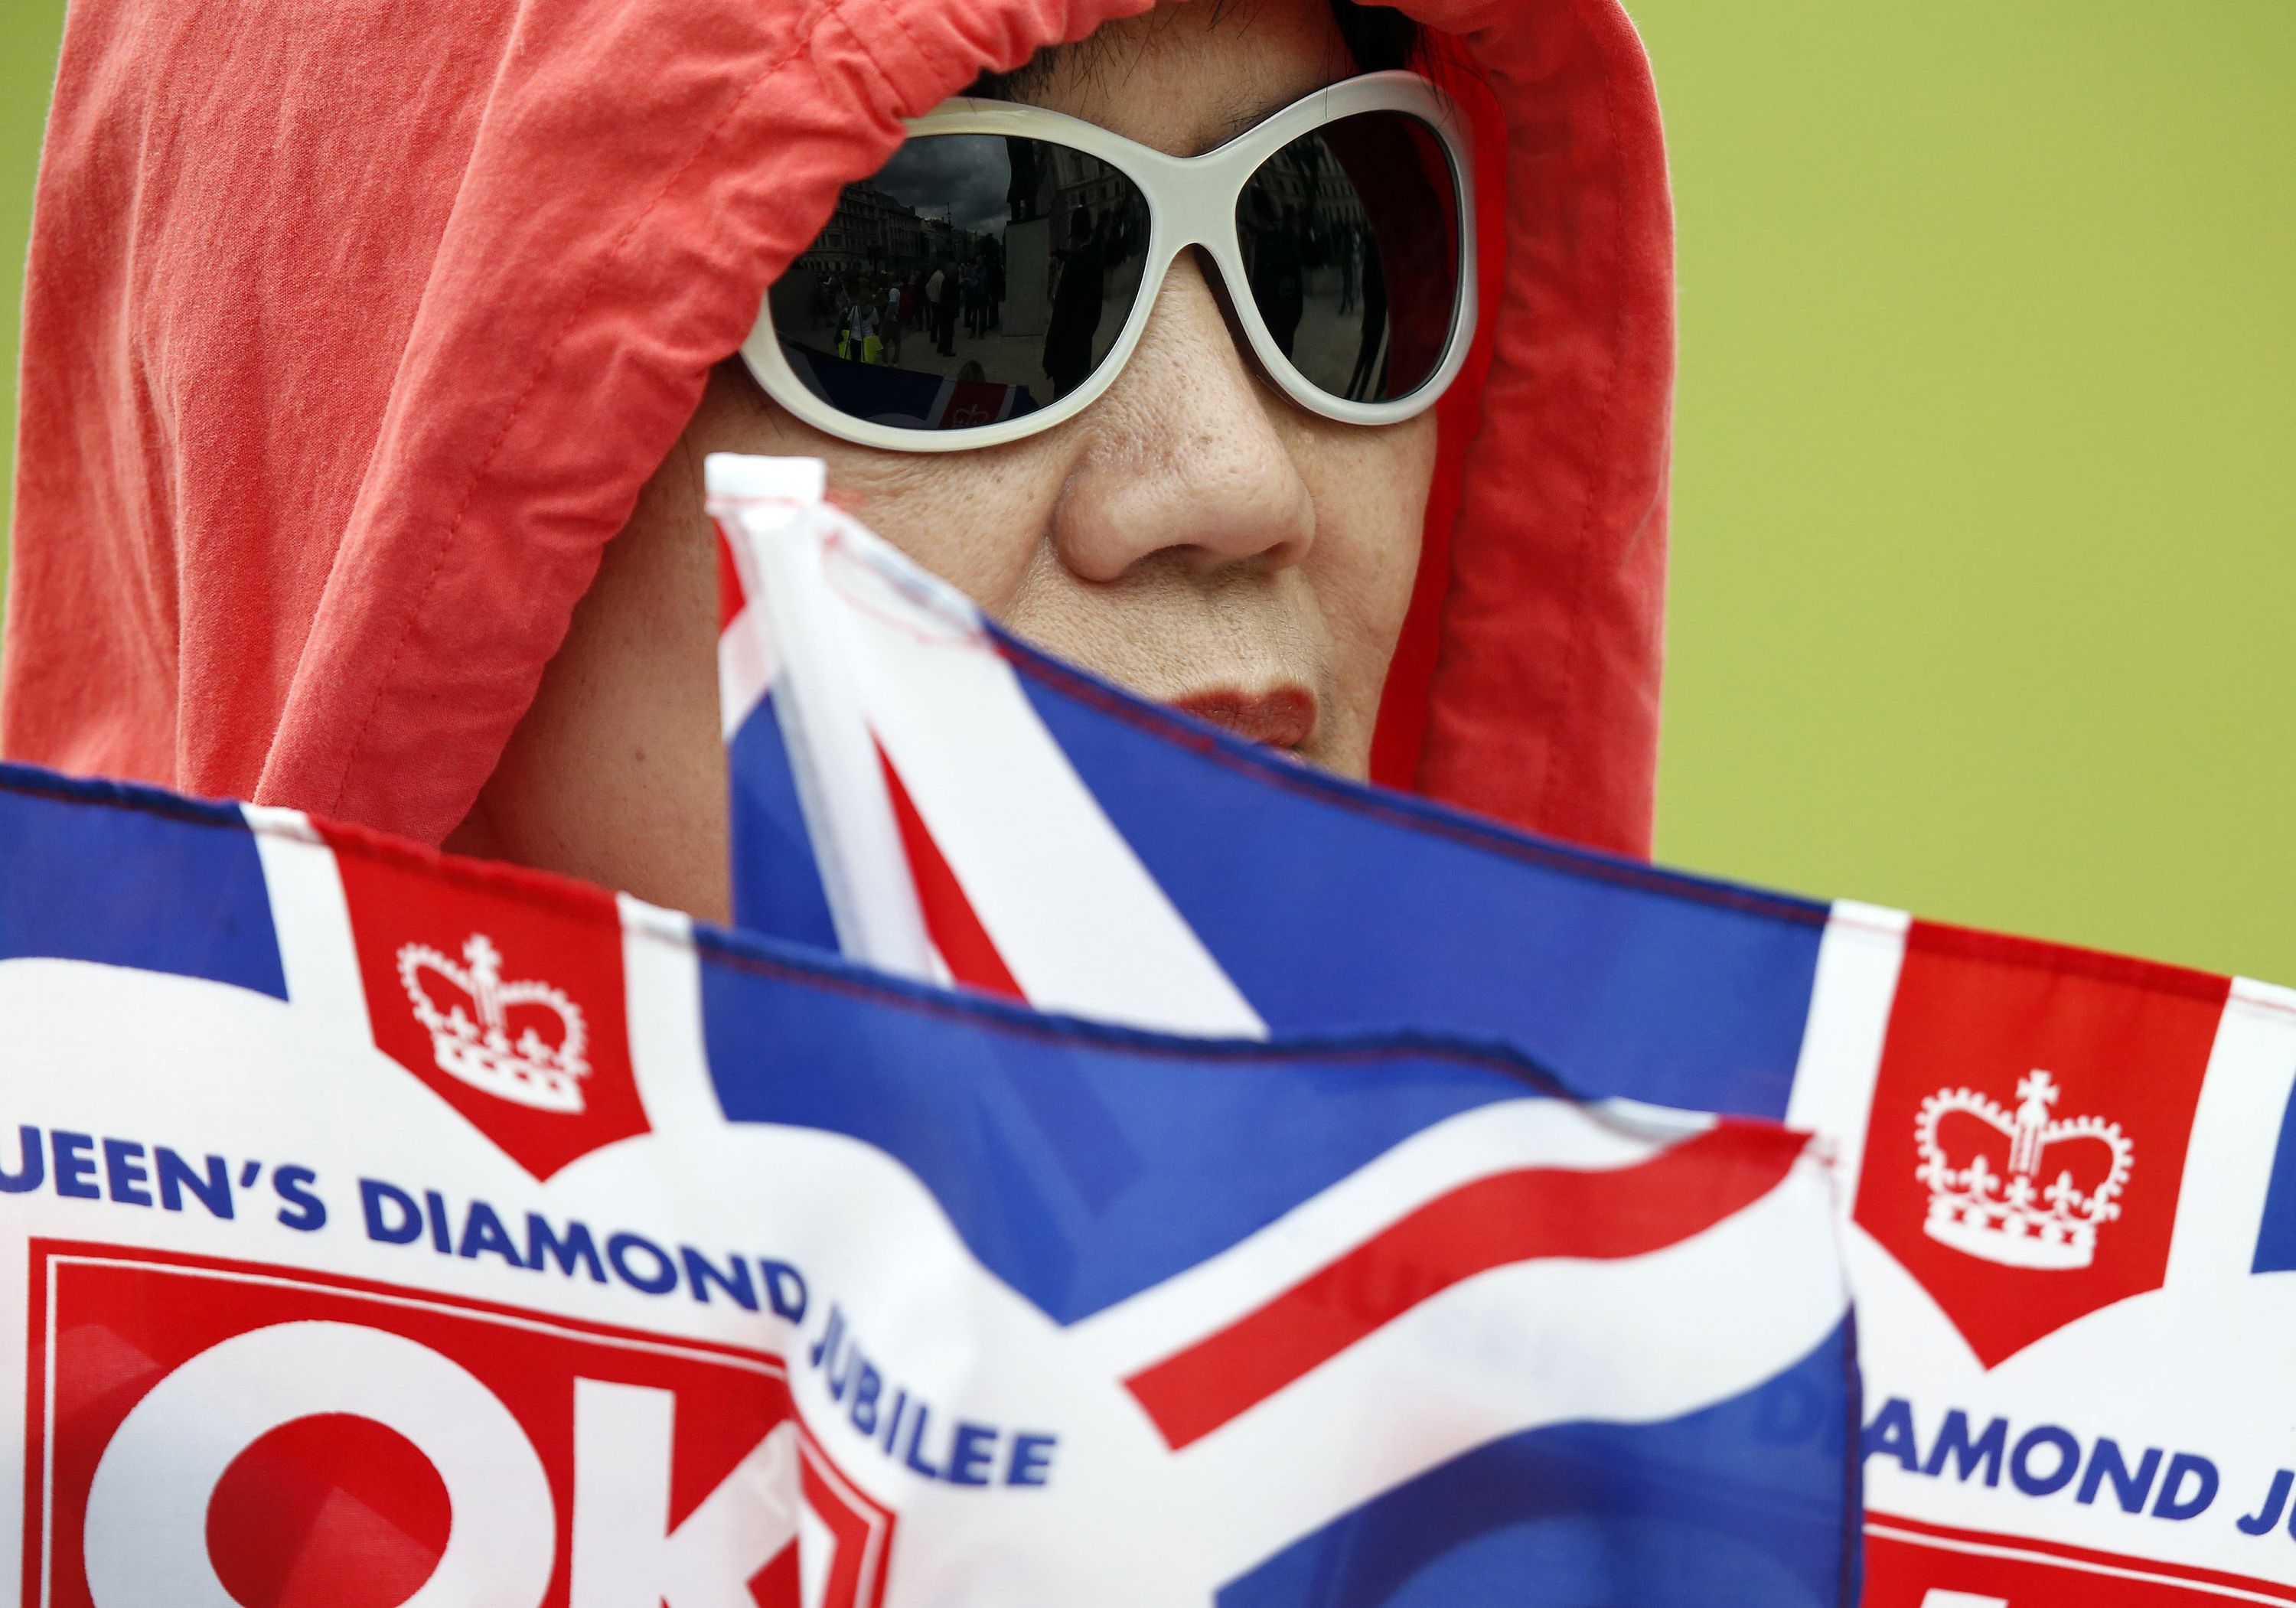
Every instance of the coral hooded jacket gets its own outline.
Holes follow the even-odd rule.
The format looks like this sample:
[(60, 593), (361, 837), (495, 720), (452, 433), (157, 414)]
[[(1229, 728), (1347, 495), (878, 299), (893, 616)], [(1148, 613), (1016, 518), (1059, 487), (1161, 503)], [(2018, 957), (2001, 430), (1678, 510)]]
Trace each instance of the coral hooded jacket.
[[(0, 751), (14, 759), (311, 809), (436, 842), (465, 814), (529, 701), (602, 554), (775, 277), (827, 219), (842, 184), (873, 172), (900, 139), (902, 119), (1146, 0), (74, 0), (40, 178), (27, 293), (12, 569), (0, 693)], [(1469, 70), (1484, 220), (1486, 312), (1476, 359), (1442, 408), (1444, 447), (1414, 613), (1389, 687), (1376, 761), (1382, 778), (1538, 830), (1630, 853), (1647, 851), (1655, 754), (1673, 332), (1670, 214), (1656, 105), (1640, 45), (1615, 0), (1409, 0)]]

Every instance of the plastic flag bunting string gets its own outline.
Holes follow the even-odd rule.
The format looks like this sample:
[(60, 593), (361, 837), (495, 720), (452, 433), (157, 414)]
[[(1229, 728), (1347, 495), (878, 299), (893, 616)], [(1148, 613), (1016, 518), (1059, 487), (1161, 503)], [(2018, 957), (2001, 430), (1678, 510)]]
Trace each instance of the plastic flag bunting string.
[[(817, 474), (767, 513), (729, 493), (743, 476), (793, 472), (713, 460), (721, 531), (741, 585), (723, 638), (729, 655), (772, 645), (783, 611), (805, 616), (776, 669), (728, 703), (739, 922), (1040, 1006), (1183, 1031), (1320, 1033), (1412, 1028), (1516, 1046), (1591, 1095), (1777, 1120), (1819, 1133), (1831, 1155), (1864, 1352), (1867, 1596), (1891, 1608), (1985, 1603), (2296, 1602), (2296, 1467), (2272, 1405), (2295, 1399), (2296, 1241), (2296, 994), (2264, 984), (1923, 922), (1853, 900), (1824, 905), (1609, 858), (1308, 770), (1021, 644), (820, 496)], [(903, 907), (909, 952), (881, 948), (823, 892), (866, 860)], [(873, 834), (865, 844), (808, 810), (834, 784), (867, 794)], [(842, 688), (835, 748), (811, 720), (784, 720), (812, 683)]]

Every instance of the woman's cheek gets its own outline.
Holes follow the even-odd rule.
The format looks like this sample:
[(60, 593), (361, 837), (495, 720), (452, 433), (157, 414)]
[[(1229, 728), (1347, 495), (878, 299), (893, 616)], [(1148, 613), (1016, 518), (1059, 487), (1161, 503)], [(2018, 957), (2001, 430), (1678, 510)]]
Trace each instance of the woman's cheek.
[(824, 452), (831, 498), (917, 563), (972, 597), (994, 618), (1006, 614), (1044, 553), (1052, 511), (1062, 472), (1050, 455), (1017, 450), (1036, 445), (1032, 439), (1010, 447), (939, 455), (892, 453), (839, 443)]
[(1382, 682), (1414, 585), (1437, 439), (1431, 414), (1376, 431), (1341, 425), (1320, 436), (1307, 470), (1318, 509), (1317, 542), (1309, 562), (1335, 645), (1350, 660), (1372, 660), (1341, 667)]

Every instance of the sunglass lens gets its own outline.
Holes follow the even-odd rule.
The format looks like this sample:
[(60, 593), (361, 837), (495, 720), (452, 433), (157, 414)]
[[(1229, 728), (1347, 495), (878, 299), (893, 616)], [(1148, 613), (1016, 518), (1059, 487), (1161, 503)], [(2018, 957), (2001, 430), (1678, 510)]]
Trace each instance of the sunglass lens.
[(1406, 113), (1382, 111), (1341, 119), (1286, 145), (1256, 172), (1239, 196), (1237, 223), (1248, 268), (1250, 295), (1276, 346), (1310, 382), (1334, 398), (1374, 404), (1407, 398), (1433, 377), (1447, 346), (1461, 281), (1459, 212), (1456, 189), (1443, 143), (1425, 121)]
[(922, 431), (974, 429), (1027, 414), (1078, 388), (1101, 365), (1128, 321), (1142, 280), (1149, 222), (1144, 197), (1119, 170), (1086, 154), (1041, 141), (994, 135), (938, 135), (912, 137), (874, 178), (845, 188), (830, 223), (769, 292), (775, 328), (788, 363), (810, 392), (844, 414), (885, 427)]

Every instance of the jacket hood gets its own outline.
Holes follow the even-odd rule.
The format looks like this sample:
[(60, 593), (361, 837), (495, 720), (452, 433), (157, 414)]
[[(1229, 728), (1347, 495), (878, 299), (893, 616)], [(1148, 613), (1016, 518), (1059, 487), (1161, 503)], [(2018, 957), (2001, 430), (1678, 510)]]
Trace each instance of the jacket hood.
[[(916, 116), (978, 77), (1146, 7), (1145, 0), (74, 0), (47, 136), (27, 282), (12, 568), (0, 693), (0, 752), (52, 767), (308, 809), (436, 842), (464, 816), (526, 709), (610, 538), (693, 412), (709, 371), (749, 332), (764, 287), (812, 241), (844, 184), (875, 171)], [(1377, 776), (1534, 830), (1633, 854), (1647, 852), (1655, 762), (1673, 332), (1671, 220), (1655, 99), (1640, 45), (1615, 0), (1414, 0), (1403, 7), (1431, 29), (1476, 127), (1485, 313), (1474, 358), (1440, 408), (1442, 446), (1419, 586), (1382, 710)]]

